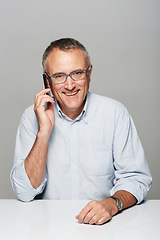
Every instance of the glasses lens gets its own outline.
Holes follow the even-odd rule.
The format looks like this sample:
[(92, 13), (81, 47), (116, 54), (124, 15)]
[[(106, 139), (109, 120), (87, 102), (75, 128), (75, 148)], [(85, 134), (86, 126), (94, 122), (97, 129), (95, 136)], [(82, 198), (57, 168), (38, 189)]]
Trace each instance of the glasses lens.
[(66, 76), (65, 74), (61, 74), (59, 75), (55, 75), (51, 77), (52, 81), (55, 83), (61, 83), (65, 82)]
[(80, 70), (73, 72), (72, 73), (67, 75), (65, 74), (60, 74), (54, 75), (50, 77), (53, 83), (57, 84), (58, 83), (64, 83), (69, 75), (73, 80), (77, 81), (75, 80), (80, 80), (85, 78), (88, 71), (88, 69), (86, 70)]
[(72, 78), (75, 80), (79, 80), (85, 78), (86, 74), (87, 73), (83, 70), (79, 70), (81, 71), (78, 71), (71, 73)]

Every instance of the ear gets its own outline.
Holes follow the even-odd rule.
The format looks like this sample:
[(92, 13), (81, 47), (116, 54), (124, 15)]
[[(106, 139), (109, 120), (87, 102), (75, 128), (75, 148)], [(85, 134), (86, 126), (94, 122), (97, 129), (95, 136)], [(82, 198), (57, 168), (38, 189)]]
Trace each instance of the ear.
[(93, 66), (91, 64), (89, 72), (89, 82), (91, 82), (91, 77)]

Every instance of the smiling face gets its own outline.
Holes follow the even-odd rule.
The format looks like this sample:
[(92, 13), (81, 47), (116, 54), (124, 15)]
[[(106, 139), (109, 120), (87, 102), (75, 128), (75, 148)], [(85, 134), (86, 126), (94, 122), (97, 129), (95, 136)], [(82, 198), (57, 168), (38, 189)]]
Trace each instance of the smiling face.
[[(91, 68), (84, 79), (76, 81), (72, 80), (70, 76), (68, 76), (67, 80), (65, 83), (55, 84), (51, 82), (50, 83), (51, 89), (53, 93), (53, 94), (59, 103), (61, 108), (62, 112), (72, 119), (74, 120), (82, 111), (85, 103), (85, 99), (89, 88), (90, 79), (92, 68), (91, 66)], [(85, 57), (82, 51), (78, 49), (73, 49), (65, 51), (60, 50), (56, 47), (49, 55), (46, 63), (46, 67), (48, 75), (52, 76), (52, 75), (61, 73), (68, 74), (69, 74), (77, 70), (86, 70), (88, 66), (87, 67), (87, 62)]]

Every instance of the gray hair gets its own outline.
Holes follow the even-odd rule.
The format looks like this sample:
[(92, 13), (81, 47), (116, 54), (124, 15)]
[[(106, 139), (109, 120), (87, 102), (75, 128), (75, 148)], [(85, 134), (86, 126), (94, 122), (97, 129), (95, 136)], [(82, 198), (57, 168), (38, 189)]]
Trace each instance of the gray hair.
[(73, 49), (80, 49), (83, 53), (86, 59), (88, 66), (90, 66), (91, 65), (90, 58), (89, 54), (86, 48), (78, 41), (72, 38), (61, 38), (63, 39), (59, 39), (52, 42), (50, 44), (46, 49), (43, 55), (42, 60), (43, 71), (46, 72), (46, 64), (49, 54), (54, 50), (52, 49), (57, 48), (63, 51), (65, 51)]

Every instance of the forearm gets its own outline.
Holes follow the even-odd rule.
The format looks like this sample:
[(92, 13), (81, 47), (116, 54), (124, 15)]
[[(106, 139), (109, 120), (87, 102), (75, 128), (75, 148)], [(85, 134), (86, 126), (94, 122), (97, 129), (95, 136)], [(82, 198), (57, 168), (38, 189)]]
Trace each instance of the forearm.
[(35, 189), (40, 186), (44, 178), (45, 173), (46, 165), (48, 150), (48, 143), (49, 139), (47, 136), (43, 136), (39, 134), (37, 134), (37, 137), (33, 146), (29, 154), (25, 160), (24, 167), (25, 165), (25, 170), (31, 183), (31, 184)]
[[(35, 189), (39, 187), (43, 180), (45, 174), (47, 157), (48, 151), (48, 144), (51, 132), (54, 124), (55, 118), (53, 109), (54, 99), (47, 95), (46, 94), (51, 89), (45, 89), (43, 88), (40, 92), (36, 94), (35, 99), (34, 111), (37, 119), (38, 125), (38, 133), (36, 139), (32, 148), (29, 154), (25, 160), (25, 170), (32, 185)], [(46, 103), (49, 103), (47, 109), (45, 107)]]
[[(137, 199), (130, 193), (128, 191), (122, 190), (120, 190), (116, 192), (113, 196), (114, 196), (120, 199), (122, 203), (122, 210), (130, 207), (136, 204), (137, 203)], [(113, 201), (115, 202), (114, 198)]]

